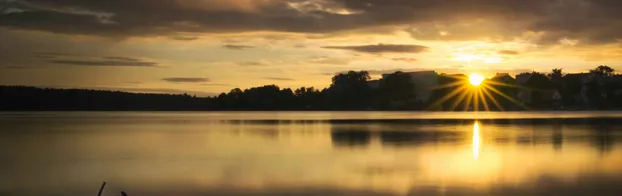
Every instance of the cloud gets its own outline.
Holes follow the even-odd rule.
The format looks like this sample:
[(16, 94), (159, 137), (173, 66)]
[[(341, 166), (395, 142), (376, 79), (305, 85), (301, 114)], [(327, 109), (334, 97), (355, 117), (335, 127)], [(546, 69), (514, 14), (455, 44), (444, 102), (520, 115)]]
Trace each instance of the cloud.
[(55, 59), (56, 57), (57, 56), (42, 55), (33, 55), (34, 58), (45, 59)]
[(206, 84), (201, 84), (199, 85), (206, 86), (234, 86), (229, 84), (215, 83), (204, 83)]
[(265, 77), (264, 79), (272, 80), (287, 81), (293, 81), (296, 80), (291, 78), (275, 77)]
[(37, 86), (43, 88), (50, 88), (73, 89), (89, 89), (100, 90), (121, 91), (139, 93), (149, 93), (172, 94), (182, 94), (186, 93), (187, 94), (199, 96), (201, 97), (214, 96), (218, 95), (218, 93), (201, 91), (193, 91), (180, 89), (160, 88), (143, 88), (121, 87), (103, 87), (81, 86)]
[(0, 66), (0, 68), (7, 69), (18, 69), (16, 70), (23, 69), (37, 69), (37, 67), (27, 66)]
[[(442, 73), (449, 74), (467, 74), (475, 72), (488, 76), (492, 76), (496, 73), (508, 73), (513, 76), (520, 73), (527, 72), (531, 72), (532, 70), (516, 68), (506, 68), (508, 69), (500, 68), (490, 68), (472, 69), (468, 69), (461, 67), (446, 67), (444, 68), (406, 68), (384, 69), (379, 69), (365, 70), (371, 75), (376, 76), (384, 74), (388, 74), (398, 72), (398, 71), (403, 72), (409, 72), (430, 71), (434, 71), (441, 75)], [(332, 74), (324, 74), (327, 75), (331, 75), (349, 72), (345, 70)]]
[(131, 61), (127, 61), (105, 60), (96, 60), (92, 61), (88, 60), (53, 60), (55, 61), (50, 61), (50, 63), (59, 64), (69, 65), (84, 66), (109, 66), (130, 67), (153, 67), (157, 66), (157, 63), (153, 62)]
[(233, 50), (241, 50), (255, 48), (254, 46), (245, 45), (241, 45), (225, 44), (227, 45), (223, 45), (222, 47)]
[(170, 78), (163, 78), (162, 80), (169, 82), (178, 83), (197, 83), (208, 82), (211, 81), (207, 78), (197, 78), (189, 77), (191, 78), (181, 77), (172, 77)]
[(350, 63), (351, 59), (347, 58), (340, 57), (320, 56), (313, 56), (315, 57), (311, 57), (308, 61), (310, 63), (320, 64), (335, 65), (346, 65)]
[(508, 50), (502, 50), (498, 52), (499, 54), (506, 55), (518, 55), (519, 53), (518, 51)]
[(103, 57), (104, 59), (115, 60), (125, 61), (136, 62), (140, 61), (140, 59), (133, 58), (129, 57)]
[(36, 53), (31, 53), (35, 55), (48, 56), (78, 56), (78, 55), (63, 53), (59, 53), (43, 52), (34, 52)]
[[(370, 75), (378, 75), (394, 73), (399, 71), (400, 72), (410, 72), (425, 71), (425, 69), (389, 69), (385, 70), (367, 70)], [(347, 71), (342, 71), (344, 72), (338, 72), (340, 73), (344, 73)]]
[(117, 56), (99, 57), (94, 56), (78, 55), (58, 53), (34, 53), (36, 56), (34, 57), (40, 58), (37, 56), (41, 55), (48, 57), (43, 59), (58, 59), (47, 61), (54, 64), (59, 64), (81, 66), (108, 66), (131, 67), (155, 67), (159, 64), (155, 62), (145, 61), (137, 58)]
[(419, 59), (411, 58), (392, 58), (391, 60), (395, 61), (399, 61), (411, 63), (419, 61), (417, 60)]
[(1, 14), (0, 26), (16, 29), (24, 29), (66, 34), (92, 35), (110, 37), (155, 36), (169, 36), (181, 33), (234, 33), (254, 31), (291, 32), (321, 34), (378, 28), (391, 29), (397, 27), (407, 28), (418, 39), (455, 40), (481, 39), (488, 37), (492, 39), (509, 39), (519, 37), (526, 33), (533, 33), (539, 36), (532, 41), (542, 44), (558, 44), (563, 39), (577, 40), (583, 44), (595, 44), (618, 43), (622, 38), (622, 12), (618, 12), (622, 5), (622, 1), (616, 0), (465, 0), (457, 1), (407, 0), (309, 0), (305, 1), (285, 0), (254, 1), (250, 0), (210, 0), (206, 1), (184, 0), (142, 0), (123, 1), (45, 0), (2, 0), (3, 8)]
[(238, 62), (237, 64), (240, 66), (263, 66), (267, 65), (263, 62), (251, 61), (247, 61), (249, 62)]
[(200, 39), (199, 37), (195, 36), (182, 36), (176, 35), (178, 36), (170, 36), (169, 38), (174, 40), (183, 41), (191, 41)]
[(322, 48), (331, 49), (350, 50), (352, 51), (368, 53), (420, 53), (428, 51), (428, 47), (419, 45), (411, 45), (389, 44), (379, 44), (377, 45), (369, 45), (347, 46), (326, 46)]
[(106, 88), (100, 88), (97, 87), (92, 89), (113, 90), (118, 90), (132, 92), (156, 93), (177, 94), (181, 94), (186, 93), (192, 95), (201, 96), (199, 97), (215, 96), (219, 93), (200, 91), (192, 91), (180, 89), (158, 88), (116, 88), (112, 87)]
[(77, 54), (64, 53), (46, 52), (33, 52), (35, 53), (31, 53), (32, 57), (40, 59), (49, 59), (68, 58), (85, 58), (92, 57), (92, 56)]

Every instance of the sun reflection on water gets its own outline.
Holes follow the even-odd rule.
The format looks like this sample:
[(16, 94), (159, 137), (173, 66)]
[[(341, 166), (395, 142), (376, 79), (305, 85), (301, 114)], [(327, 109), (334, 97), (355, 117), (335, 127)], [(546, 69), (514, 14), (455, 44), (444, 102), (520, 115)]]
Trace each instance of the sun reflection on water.
[(480, 130), (479, 123), (477, 122), (475, 122), (473, 126), (473, 131), (472, 146), (473, 156), (475, 160), (477, 160), (479, 156), (480, 147), (481, 143), (480, 138)]

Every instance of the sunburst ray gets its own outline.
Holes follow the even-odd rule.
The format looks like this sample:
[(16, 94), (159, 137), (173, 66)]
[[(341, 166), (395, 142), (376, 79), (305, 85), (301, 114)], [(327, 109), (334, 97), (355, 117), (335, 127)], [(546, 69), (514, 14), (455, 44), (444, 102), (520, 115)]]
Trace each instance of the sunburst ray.
[(483, 93), (490, 98), (490, 99), (497, 108), (498, 109), (501, 111), (504, 111), (505, 110), (503, 106), (499, 103), (491, 93), (485, 90), (482, 90)]
[(452, 111), (454, 111), (457, 107), (459, 104), (463, 102), (465, 97), (467, 96), (468, 92), (465, 87), (465, 89), (461, 91), (460, 95), (457, 98), (452, 105), (451, 110)]
[(498, 87), (505, 87), (517, 89), (529, 89), (529, 88), (517, 85), (491, 80), (485, 80), (480, 83), (471, 82), (466, 76), (444, 76), (450, 78), (459, 79), (456, 81), (438, 86), (432, 89), (451, 89), (447, 94), (440, 98), (429, 106), (428, 109), (436, 108), (441, 105), (446, 106), (445, 102), (451, 104), (450, 108), (443, 107), (444, 110), (456, 111), (456, 109), (466, 111), (470, 110), (475, 111), (491, 111), (493, 107), (497, 110), (503, 111), (507, 109), (497, 100), (500, 96), (501, 97), (523, 108), (528, 109), (528, 107), (511, 96), (501, 91)]
[(488, 86), (485, 86), (483, 87), (499, 95), (516, 104), (526, 109), (528, 109), (529, 108), (522, 103), (521, 103), (515, 99), (498, 90)]
[(469, 106), (471, 106), (471, 103), (473, 96), (472, 97), (473, 92), (471, 91), (467, 91), (468, 96), (467, 94), (466, 98), (467, 100), (465, 105), (464, 107), (464, 111), (468, 111), (469, 110)]
[(459, 88), (454, 90), (447, 95), (440, 99), (441, 100), (436, 101), (430, 105), (429, 109), (432, 108), (436, 107), (448, 100), (452, 98), (463, 91), (463, 90), (467, 88), (467, 86), (462, 86)]
[(488, 105), (487, 101), (483, 93), (483, 90), (481, 88), (477, 90), (478, 94), (478, 95), (482, 101), (482, 103), (484, 106), (485, 111), (490, 111), (490, 109)]
[(464, 82), (462, 81), (456, 81), (458, 82), (454, 82), (438, 86), (431, 88), (432, 89), (440, 89), (454, 87), (464, 85)]

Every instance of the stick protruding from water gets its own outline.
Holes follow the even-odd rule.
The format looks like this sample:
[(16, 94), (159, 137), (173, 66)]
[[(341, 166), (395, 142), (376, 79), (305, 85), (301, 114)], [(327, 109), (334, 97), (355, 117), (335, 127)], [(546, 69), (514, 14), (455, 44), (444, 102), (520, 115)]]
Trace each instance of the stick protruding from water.
[(98, 196), (102, 196), (101, 195), (106, 184), (106, 182), (103, 182), (99, 190), (98, 195)]

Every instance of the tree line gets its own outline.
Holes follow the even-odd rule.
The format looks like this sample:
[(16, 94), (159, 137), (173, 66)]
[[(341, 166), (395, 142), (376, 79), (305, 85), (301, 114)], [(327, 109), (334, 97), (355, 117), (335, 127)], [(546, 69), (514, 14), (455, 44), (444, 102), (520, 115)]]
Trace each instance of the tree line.
[[(323, 89), (316, 89), (312, 87), (301, 87), (297, 89), (286, 88), (282, 89), (275, 85), (269, 85), (242, 90), (238, 88), (232, 90), (228, 93), (222, 93), (218, 96), (210, 98), (212, 110), (466, 110), (474, 110), (470, 105), (474, 102), (459, 96), (450, 96), (456, 88), (442, 88), (454, 84), (468, 84), (468, 79), (466, 75), (453, 75), (439, 74), (438, 79), (438, 88), (431, 88), (432, 97), (424, 102), (415, 101), (417, 87), (408, 73), (397, 72), (386, 75), (374, 85), (370, 81), (371, 77), (367, 71), (349, 71), (334, 75), (330, 86)], [(491, 89), (483, 99), (490, 105), (488, 110), (513, 110), (566, 108), (571, 109), (613, 109), (622, 107), (622, 75), (615, 75), (615, 70), (608, 66), (598, 66), (587, 73), (569, 74), (564, 74), (561, 69), (553, 69), (550, 73), (530, 72), (518, 74), (517, 78), (523, 75), (530, 75), (529, 79), (520, 85), (514, 77), (511, 81), (501, 81), (502, 77), (487, 79), (484, 83), (498, 84), (507, 82), (507, 85), (488, 85)], [(545, 97), (545, 92), (555, 90), (561, 97), (557, 104)], [(529, 103), (521, 103), (517, 95), (522, 91), (529, 91)], [(476, 110), (486, 110), (481, 103)]]
[(369, 82), (371, 78), (367, 71), (349, 71), (345, 73), (339, 73), (332, 77), (332, 82), (329, 88), (317, 89), (313, 87), (302, 87), (295, 89), (286, 88), (282, 89), (275, 85), (269, 85), (242, 90), (238, 88), (233, 89), (228, 93), (223, 93), (210, 99), (213, 110), (382, 110), (391, 109), (388, 103), (395, 101), (405, 100), (404, 104), (399, 107), (394, 109), (412, 110), (419, 109), (420, 105), (414, 104), (415, 92), (415, 85), (411, 80), (408, 74), (401, 72), (396, 72), (387, 76), (384, 80), (378, 81), (378, 87), (373, 89)]
[[(524, 86), (533, 89), (553, 89), (560, 93), (562, 99), (560, 104), (568, 108), (575, 108), (580, 107), (592, 109), (619, 109), (622, 105), (622, 75), (616, 75), (614, 69), (608, 66), (601, 65), (585, 73), (564, 74), (561, 69), (554, 69), (549, 73), (540, 73), (536, 72), (530, 73), (524, 73), (517, 75), (532, 74), (531, 78)], [(547, 102), (543, 101), (543, 95), (536, 91), (532, 96), (534, 108), (541, 108), (546, 107)]]
[[(334, 75), (330, 86), (326, 88), (302, 87), (296, 89), (282, 88), (276, 85), (268, 85), (243, 89), (237, 88), (213, 97), (198, 97), (185, 94), (178, 95), (164, 94), (133, 93), (114, 91), (79, 89), (58, 89), (17, 86), (0, 86), (0, 110), (92, 110), (96, 111), (137, 110), (335, 110), (464, 110), (469, 107), (470, 102), (457, 96), (447, 99), (456, 88), (440, 88), (452, 84), (466, 84), (466, 76), (453, 76), (442, 74), (437, 77), (439, 88), (432, 88), (432, 97), (424, 102), (416, 101), (416, 85), (411, 79), (411, 75), (403, 72), (397, 72), (386, 75), (380, 80), (372, 81), (368, 71), (349, 71)], [(563, 74), (562, 69), (554, 69), (549, 73), (532, 72), (519, 74), (517, 78), (522, 75), (530, 75), (529, 80), (520, 85), (513, 81), (502, 81), (498, 78), (487, 79), (492, 82), (500, 83), (505, 82), (509, 85), (491, 85), (495, 92), (490, 93), (486, 102), (490, 104), (489, 110), (550, 109), (552, 103), (544, 97), (541, 90), (557, 90), (562, 96), (561, 105), (573, 109), (583, 108), (598, 109), (620, 108), (622, 103), (620, 75), (615, 75), (615, 70), (607, 66), (600, 66), (584, 74)], [(522, 108), (517, 106), (522, 104), (516, 102), (516, 94), (529, 88), (532, 102)], [(481, 104), (477, 110), (485, 110)]]
[(199, 98), (186, 94), (175, 95), (165, 94), (131, 93), (127, 92), (100, 90), (78, 89), (62, 89), (42, 88), (22, 86), (0, 86), (0, 110), (43, 111), (157, 111), (161, 110), (165, 111), (182, 110), (204, 110), (209, 107), (209, 98)]

